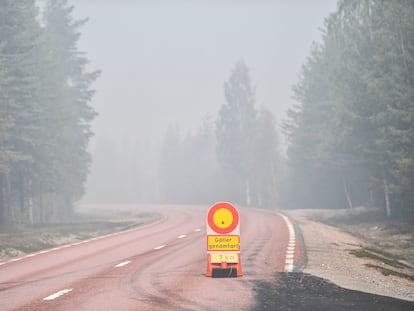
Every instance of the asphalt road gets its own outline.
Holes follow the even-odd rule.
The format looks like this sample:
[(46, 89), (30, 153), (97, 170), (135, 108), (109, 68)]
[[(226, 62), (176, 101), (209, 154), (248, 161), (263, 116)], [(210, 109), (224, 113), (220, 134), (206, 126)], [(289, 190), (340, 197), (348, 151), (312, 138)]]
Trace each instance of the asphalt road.
[(308, 274), (300, 272), (290, 273), (283, 273), (276, 273), (273, 281), (255, 281), (256, 286), (256, 304), (250, 311), (309, 311), (313, 310), (324, 311), (409, 311), (414, 310), (414, 302), (372, 294), (364, 292), (342, 288), (324, 279)]
[[(116, 234), (41, 252), (0, 263), (0, 310), (180, 310), (249, 310), (256, 304), (255, 281), (271, 279), (274, 272), (283, 272), (286, 265), (286, 254), (289, 232), (284, 219), (279, 214), (251, 209), (240, 209), (240, 226), (241, 260), (244, 276), (236, 278), (214, 278), (206, 277), (206, 216), (208, 207), (169, 206), (157, 208), (165, 217), (156, 223)], [(296, 258), (300, 252), (294, 252)]]
[[(248, 310), (252, 311), (271, 310), (322, 310), (337, 311), (341, 310), (366, 311), (414, 310), (414, 302), (405, 301), (341, 288), (323, 279), (299, 272), (286, 273), (285, 270), (300, 266), (303, 262), (305, 252), (297, 229), (295, 237), (291, 235), (292, 228), (280, 214), (252, 209), (240, 209), (240, 239), (243, 276), (236, 278), (213, 278), (205, 276), (207, 264), (206, 245), (206, 218), (208, 207), (171, 206), (167, 207), (153, 207), (165, 217), (155, 223), (120, 233), (57, 248), (6, 261), (0, 262), (0, 310), (75, 310), (79, 311), (132, 310)], [(118, 206), (118, 208), (142, 211), (151, 207), (133, 206)]]

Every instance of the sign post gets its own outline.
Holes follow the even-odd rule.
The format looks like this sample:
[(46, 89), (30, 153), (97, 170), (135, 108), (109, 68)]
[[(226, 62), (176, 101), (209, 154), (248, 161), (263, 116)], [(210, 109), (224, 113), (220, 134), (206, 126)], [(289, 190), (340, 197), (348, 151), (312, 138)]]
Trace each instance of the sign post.
[(242, 276), (242, 271), (240, 259), (240, 239), (239, 218), (239, 214), (236, 208), (231, 204), (227, 202), (219, 202), (210, 207), (207, 217), (207, 269), (206, 276), (213, 277), (235, 277)]

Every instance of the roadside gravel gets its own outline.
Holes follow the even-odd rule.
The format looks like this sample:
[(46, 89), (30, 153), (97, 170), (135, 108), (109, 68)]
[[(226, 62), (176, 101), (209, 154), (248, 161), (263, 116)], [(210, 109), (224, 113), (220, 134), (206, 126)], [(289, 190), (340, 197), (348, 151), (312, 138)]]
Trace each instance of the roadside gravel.
[[(407, 300), (414, 301), (414, 281), (394, 275), (385, 275), (379, 271), (373, 268), (367, 267), (367, 264), (387, 267), (386, 263), (366, 257), (360, 258), (350, 253), (353, 250), (359, 250), (365, 247), (369, 247), (366, 240), (359, 237), (354, 236), (342, 229), (314, 220), (315, 211), (309, 210), (294, 210), (285, 212), (295, 223), (301, 229), (307, 253), (307, 261), (303, 272), (326, 279), (344, 288)], [(409, 268), (410, 272), (414, 271)]]
[(99, 236), (121, 231), (155, 221), (160, 218), (160, 214), (145, 212), (140, 212), (134, 213), (122, 211), (98, 210), (88, 209), (86, 208), (76, 216), (71, 222), (55, 224), (51, 224), (28, 226), (23, 226), (9, 230), (0, 230), (0, 261), (15, 257), (21, 256), (42, 250), (73, 243)]

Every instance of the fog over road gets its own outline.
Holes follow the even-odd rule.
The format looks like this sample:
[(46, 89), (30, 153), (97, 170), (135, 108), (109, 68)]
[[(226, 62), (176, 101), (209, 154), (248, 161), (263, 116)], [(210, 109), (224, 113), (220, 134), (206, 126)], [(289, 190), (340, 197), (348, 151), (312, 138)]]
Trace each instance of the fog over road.
[[(170, 206), (155, 208), (163, 215), (162, 219), (155, 223), (116, 234), (66, 246), (0, 263), (0, 298), (2, 310), (212, 310), (222, 309), (248, 310), (255, 304), (254, 281), (270, 279), (274, 272), (282, 272), (285, 268), (289, 232), (285, 221), (278, 213), (240, 208), (241, 261), (243, 270), (243, 277), (226, 279), (206, 277), (206, 214), (209, 207)], [(119, 208), (139, 209), (133, 206), (124, 206)]]

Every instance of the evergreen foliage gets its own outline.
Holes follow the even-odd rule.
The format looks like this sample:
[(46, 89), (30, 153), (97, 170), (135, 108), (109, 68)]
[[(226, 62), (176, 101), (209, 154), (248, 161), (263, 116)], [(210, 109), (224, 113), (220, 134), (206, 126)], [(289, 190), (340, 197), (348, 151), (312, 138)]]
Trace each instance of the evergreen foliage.
[(276, 187), (275, 170), (278, 157), (278, 144), (275, 119), (270, 111), (263, 108), (259, 113), (255, 106), (255, 90), (251, 84), (249, 71), (244, 62), (239, 62), (232, 71), (229, 79), (224, 86), (226, 102), (221, 108), (216, 124), (217, 148), (217, 156), (222, 169), (224, 170), (229, 189), (233, 194), (235, 201), (242, 204), (268, 207), (275, 203), (276, 195)]
[(91, 83), (97, 78), (98, 72), (86, 72), (87, 59), (77, 50), (78, 30), (84, 21), (73, 21), (71, 14), (73, 8), (68, 6), (65, 0), (52, 0), (47, 2), (45, 10), (41, 16), (33, 0), (6, 0), (0, 2), (0, 220), (1, 224), (45, 222), (57, 220), (68, 214), (76, 201), (82, 196), (90, 159), (86, 149), (91, 133), (89, 124), (96, 115), (88, 103), (94, 93), (90, 88)]
[(250, 206), (250, 189), (252, 181), (253, 167), (252, 168), (254, 146), (253, 145), (257, 115), (255, 107), (255, 92), (250, 80), (248, 69), (244, 62), (239, 62), (234, 68), (228, 81), (224, 84), (225, 96), (227, 103), (221, 107), (216, 125), (217, 144), (217, 152), (219, 160), (223, 167), (228, 173), (234, 181), (235, 190), (239, 199), (244, 197), (241, 202)]
[(160, 177), (161, 202), (167, 202), (205, 204), (209, 204), (214, 201), (223, 200), (224, 197), (223, 192), (225, 188), (224, 180), (221, 172), (219, 168), (216, 156), (216, 141), (212, 121), (207, 116), (204, 120), (201, 126), (195, 134), (188, 133), (183, 139), (177, 126), (171, 126), (168, 131), (164, 139), (161, 147), (160, 168)]
[[(413, 166), (414, 160), (414, 89), (413, 80), (414, 74), (414, 2), (402, 0), (394, 1), (338, 1), (337, 10), (326, 19), (322, 46), (314, 47), (303, 69), (300, 80), (293, 90), (299, 105), (290, 109), (284, 128), (290, 140), (288, 152), (290, 168), (290, 185), (295, 187), (294, 194), (302, 194), (285, 198), (296, 207), (337, 207), (361, 205), (383, 205), (389, 216), (392, 210), (401, 212), (406, 208), (413, 208), (414, 199), (413, 190), (414, 182)], [(341, 193), (343, 200), (334, 200)]]

